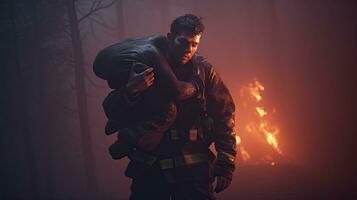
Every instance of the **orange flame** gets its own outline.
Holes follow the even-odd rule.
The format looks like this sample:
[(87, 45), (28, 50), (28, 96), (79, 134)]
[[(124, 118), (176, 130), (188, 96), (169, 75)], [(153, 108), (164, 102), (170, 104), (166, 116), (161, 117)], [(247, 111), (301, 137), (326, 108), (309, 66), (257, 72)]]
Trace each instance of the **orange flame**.
[(236, 140), (236, 144), (239, 145), (241, 144), (241, 138), (237, 135), (235, 136)]
[(278, 142), (276, 136), (279, 132), (279, 129), (275, 128), (276, 127), (270, 128), (274, 130), (270, 131), (269, 130), (268, 123), (265, 121), (264, 121), (260, 123), (260, 131), (265, 135), (267, 143), (271, 145), (279, 154), (282, 154), (282, 151), (280, 150)]
[(246, 161), (250, 159), (250, 155), (246, 149), (242, 146), (239, 147), (241, 155), (243, 160)]
[(267, 111), (265, 111), (263, 107), (256, 107), (256, 111), (259, 115), (261, 117), (265, 117), (263, 116), (267, 115)]
[[(245, 125), (245, 130), (250, 133), (258, 133), (265, 139), (266, 143), (270, 145), (277, 153), (282, 154), (282, 150), (280, 149), (278, 139), (277, 141), (277, 136), (279, 133), (279, 129), (269, 123), (267, 116), (269, 115), (268, 111), (261, 105), (262, 98), (263, 100), (262, 92), (266, 88), (258, 81), (256, 80), (252, 83), (248, 84), (248, 86), (243, 86), (240, 91), (241, 96), (248, 97), (254, 102), (255, 112), (256, 112), (257, 120), (249, 123)], [(237, 135), (237, 144), (239, 148), (243, 160), (247, 160), (250, 159), (250, 155), (247, 150), (243, 147), (241, 138)], [(276, 162), (271, 160), (271, 166), (275, 166)], [(247, 106), (247, 102), (243, 102), (243, 106)]]
[(250, 155), (246, 149), (245, 149), (241, 143), (241, 139), (237, 134), (236, 136), (236, 142), (238, 147), (243, 160), (246, 161), (250, 159)]
[(256, 80), (252, 83), (250, 83), (248, 87), (249, 89), (250, 94), (254, 97), (257, 102), (261, 101), (262, 99), (261, 91), (265, 90), (264, 89), (264, 88), (260, 83), (260, 82)]

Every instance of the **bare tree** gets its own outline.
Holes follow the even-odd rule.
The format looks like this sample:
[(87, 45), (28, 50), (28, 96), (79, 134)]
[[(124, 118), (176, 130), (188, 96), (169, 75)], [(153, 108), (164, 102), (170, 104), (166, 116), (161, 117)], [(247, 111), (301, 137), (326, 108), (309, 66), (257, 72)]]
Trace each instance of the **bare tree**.
[(73, 52), (74, 61), (75, 85), (80, 126), (81, 139), (82, 141), (82, 152), (84, 159), (84, 163), (86, 179), (86, 186), (87, 192), (91, 194), (96, 200), (98, 196), (98, 192), (97, 179), (95, 169), (91, 135), (90, 134), (89, 122), (87, 105), (86, 90), (84, 75), (83, 62), (83, 54), (79, 28), (78, 24), (80, 19), (78, 21), (74, 0), (67, 0), (66, 3), (70, 27), (70, 31), (71, 35)]
[(46, 114), (51, 107), (49, 104), (49, 99), (45, 92), (45, 85), (46, 87), (45, 76), (46, 78), (44, 63), (41, 58), (41, 54), (43, 56), (42, 45), (44, 42), (43, 27), (42, 20), (40, 20), (40, 13), (39, 8), (42, 4), (37, 0), (32, 0), (31, 4), (33, 29), (31, 38), (34, 50), (32, 53), (32, 65), (36, 75), (38, 77), (35, 81), (36, 86), (38, 93), (38, 106), (37, 104), (39, 115), (36, 125), (39, 133), (43, 133), (41, 135), (46, 144), (42, 145), (46, 148), (45, 158), (42, 162), (46, 165), (46, 170), (42, 173), (46, 174), (46, 181), (45, 198), (53, 198), (53, 166), (54, 162), (53, 155), (53, 141), (51, 133), (52, 121)]
[[(38, 195), (38, 187), (37, 182), (38, 176), (36, 168), (37, 162), (34, 151), (33, 142), (28, 122), (29, 116), (26, 99), (24, 98), (19, 98), (14, 93), (13, 99), (15, 103), (18, 110), (12, 111), (15, 113), (22, 113), (17, 116), (17, 123), (20, 127), (21, 139), (24, 150), (27, 167), (29, 171), (29, 183), (30, 187), (29, 190), (31, 199), (37, 199)], [(25, 92), (25, 86), (26, 82), (24, 74), (20, 63), (19, 42), (16, 18), (15, 11), (15, 3), (11, 0), (9, 4), (10, 12), (10, 18), (12, 30), (13, 53), (15, 60), (15, 73), (18, 78), (14, 81), (16, 88), (20, 91)]]
[(85, 172), (86, 178), (86, 186), (88, 194), (90, 193), (93, 199), (98, 199), (98, 189), (92, 144), (92, 140), (90, 132), (88, 113), (87, 102), (84, 65), (84, 60), (79, 23), (97, 12), (103, 9), (111, 7), (115, 2), (114, 0), (109, 3), (105, 4), (104, 0), (94, 0), (88, 12), (81, 17), (77, 17), (77, 12), (75, 2), (75, 0), (66, 0), (66, 6), (68, 14), (68, 18), (70, 27), (70, 33), (72, 44), (73, 51), (74, 67), (75, 85), (77, 102), (80, 126), (80, 130), (82, 145), (82, 151), (84, 159)]

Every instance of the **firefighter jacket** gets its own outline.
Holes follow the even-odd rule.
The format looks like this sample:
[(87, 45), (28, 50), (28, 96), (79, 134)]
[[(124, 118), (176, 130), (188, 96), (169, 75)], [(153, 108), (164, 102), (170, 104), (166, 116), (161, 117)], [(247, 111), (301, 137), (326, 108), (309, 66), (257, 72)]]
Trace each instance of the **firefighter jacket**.
[[(235, 135), (233, 130), (234, 126), (234, 116), (235, 106), (229, 91), (218, 74), (211, 65), (200, 56), (196, 55), (184, 68), (174, 70), (178, 78), (183, 81), (189, 81), (193, 76), (198, 74), (203, 81), (204, 87), (201, 94), (183, 101), (176, 102), (177, 117), (173, 125), (167, 130), (158, 147), (154, 150), (150, 152), (144, 152), (136, 149), (132, 154), (130, 162), (126, 174), (130, 177), (136, 177), (143, 171), (144, 165), (139, 161), (144, 161), (150, 165), (158, 162), (161, 167), (173, 180), (183, 178), (186, 172), (185, 165), (195, 164), (209, 160), (214, 160), (212, 174), (218, 176), (223, 176), (231, 179), (235, 167), (236, 145)], [(130, 97), (125, 91), (125, 87), (110, 93), (105, 100), (103, 104), (109, 118), (107, 126), (107, 133), (118, 129), (110, 127), (123, 127), (134, 124), (128, 115), (133, 114), (132, 110), (137, 110), (136, 115), (140, 113), (140, 109), (135, 109), (140, 106), (141, 97)], [(212, 159), (209, 147), (213, 144), (217, 152), (217, 159)], [(113, 115), (115, 120), (111, 122)], [(179, 174), (177, 171), (183, 171)], [(114, 126), (110, 123), (114, 122)]]

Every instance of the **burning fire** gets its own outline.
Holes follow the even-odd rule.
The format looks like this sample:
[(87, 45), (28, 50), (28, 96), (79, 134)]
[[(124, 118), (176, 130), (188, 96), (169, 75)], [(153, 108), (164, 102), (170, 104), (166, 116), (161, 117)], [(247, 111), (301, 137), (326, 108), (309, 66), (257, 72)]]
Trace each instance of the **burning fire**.
[(267, 115), (267, 113), (264, 109), (263, 107), (256, 107), (256, 112), (258, 113), (260, 117), (265, 117), (263, 116)]
[[(269, 117), (269, 113), (262, 104), (263, 97), (262, 92), (265, 88), (259, 81), (255, 80), (255, 81), (247, 85), (242, 87), (240, 91), (240, 96), (247, 101), (240, 102), (243, 104), (243, 107), (247, 107), (255, 113), (251, 120), (243, 127), (245, 127), (244, 131), (248, 134), (253, 134), (258, 136), (258, 138), (262, 138), (274, 151), (280, 155), (282, 155), (282, 151), (279, 146), (279, 143), (277, 137), (279, 133), (279, 129), (270, 122), (268, 118)], [(250, 154), (243, 144), (240, 136), (236, 136), (237, 145), (240, 151), (241, 156), (244, 162), (251, 158)], [(271, 155), (266, 155), (262, 160), (268, 161), (271, 166), (275, 166), (277, 164), (274, 160)], [(252, 104), (253, 110), (251, 107)]]
[(241, 145), (241, 139), (237, 134), (236, 136), (236, 142), (243, 160), (247, 160), (250, 159), (250, 155), (246, 149), (245, 149), (243, 145)]

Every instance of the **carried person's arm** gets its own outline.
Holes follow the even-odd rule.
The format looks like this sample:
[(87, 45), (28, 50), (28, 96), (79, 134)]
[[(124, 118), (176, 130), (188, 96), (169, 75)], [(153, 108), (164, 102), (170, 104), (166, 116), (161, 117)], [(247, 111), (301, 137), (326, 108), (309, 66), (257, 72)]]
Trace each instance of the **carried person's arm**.
[(121, 127), (126, 125), (125, 114), (129, 112), (136, 104), (140, 99), (140, 93), (145, 90), (152, 85), (154, 81), (154, 77), (153, 68), (150, 67), (143, 71), (139, 73), (135, 72), (135, 66), (133, 65), (129, 75), (128, 83), (124, 86), (109, 93), (103, 102), (103, 108), (106, 115), (108, 119), (109, 119), (105, 130), (106, 134), (111, 134), (117, 131)]

